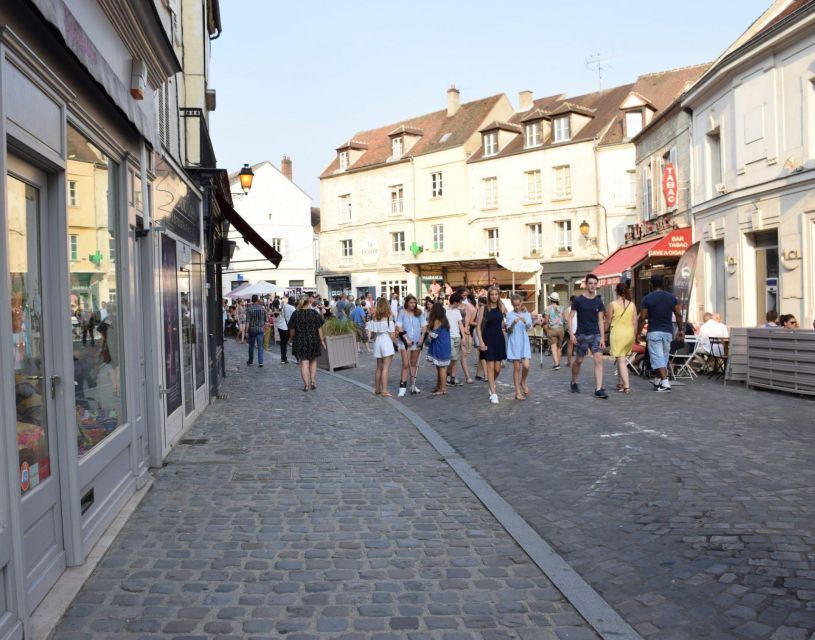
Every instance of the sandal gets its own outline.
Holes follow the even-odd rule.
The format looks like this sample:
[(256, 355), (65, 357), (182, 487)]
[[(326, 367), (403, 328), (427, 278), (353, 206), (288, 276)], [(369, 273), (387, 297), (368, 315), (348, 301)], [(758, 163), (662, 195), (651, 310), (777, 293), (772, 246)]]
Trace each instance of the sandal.
[(467, 378), (466, 381), (467, 384), (474, 384), (474, 380), (471, 378)]
[(523, 388), (523, 392), (527, 397), (530, 393), (528, 385), (524, 385)]
[(438, 396), (447, 395), (447, 391), (435, 391), (430, 395), (434, 396)]
[(303, 390), (305, 392), (309, 391), (309, 387), (308, 385), (304, 385)]
[(515, 399), (521, 401), (525, 401), (526, 399), (526, 397), (525, 396), (521, 394), (521, 395), (516, 394)]
[(622, 387), (624, 388), (619, 389), (620, 392), (626, 394), (630, 394), (631, 390), (627, 387)]
[(394, 397), (389, 392), (385, 391), (386, 392), (382, 392), (381, 395), (383, 397)]
[(313, 381), (310, 385), (310, 389), (312, 390), (316, 390), (316, 384), (314, 384)]

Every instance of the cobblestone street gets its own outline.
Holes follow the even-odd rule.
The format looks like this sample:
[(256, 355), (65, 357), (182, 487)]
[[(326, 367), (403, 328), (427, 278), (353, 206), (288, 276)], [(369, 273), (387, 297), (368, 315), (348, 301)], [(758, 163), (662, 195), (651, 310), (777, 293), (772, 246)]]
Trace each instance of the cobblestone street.
[(116, 540), (51, 637), (60, 640), (173, 638), (180, 640), (215, 638), (355, 638), (589, 640), (597, 635), (417, 431), (400, 413), (348, 382), (321, 373), (317, 392), (302, 393), (296, 366), (281, 367), (270, 353), (265, 369), (244, 366), (245, 351), (228, 344), (228, 398), (210, 407), (155, 475), (154, 486)]
[[(592, 397), (591, 369), (583, 367), (580, 396), (569, 393), (569, 371), (551, 371), (548, 358), (541, 369), (534, 353), (528, 401), (513, 401), (511, 368), (504, 369), (499, 382), (500, 405), (489, 405), (485, 382), (451, 388), (447, 398), (429, 398), (435, 371), (425, 363), (419, 373), (420, 395), (399, 400), (430, 423), (643, 637), (664, 639), (731, 638), (809, 640), (815, 630), (815, 476), (811, 459), (815, 437), (815, 402), (787, 395), (756, 391), (705, 379), (674, 387), (673, 394), (654, 394), (645, 380), (632, 379), (632, 395), (615, 394), (611, 366), (606, 362), (606, 385), (613, 397), (605, 401)], [(373, 359), (363, 355), (360, 368), (342, 370), (340, 374), (371, 385)], [(390, 391), (396, 393), (399, 371), (392, 371)]]

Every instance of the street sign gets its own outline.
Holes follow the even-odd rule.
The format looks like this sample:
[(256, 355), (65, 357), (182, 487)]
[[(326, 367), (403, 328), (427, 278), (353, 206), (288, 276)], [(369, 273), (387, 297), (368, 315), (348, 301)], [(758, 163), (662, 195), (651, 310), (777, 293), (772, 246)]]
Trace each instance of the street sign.
[(677, 189), (677, 181), (676, 170), (673, 164), (669, 163), (663, 167), (662, 184), (662, 189), (666, 204), (669, 209), (676, 207), (678, 194)]

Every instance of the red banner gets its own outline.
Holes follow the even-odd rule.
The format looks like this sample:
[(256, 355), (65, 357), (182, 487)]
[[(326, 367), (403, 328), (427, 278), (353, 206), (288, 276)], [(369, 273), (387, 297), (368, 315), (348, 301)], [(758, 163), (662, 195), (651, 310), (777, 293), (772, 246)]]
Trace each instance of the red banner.
[(678, 195), (678, 190), (676, 169), (670, 162), (663, 167), (662, 184), (662, 189), (666, 204), (668, 208), (673, 208), (677, 205)]

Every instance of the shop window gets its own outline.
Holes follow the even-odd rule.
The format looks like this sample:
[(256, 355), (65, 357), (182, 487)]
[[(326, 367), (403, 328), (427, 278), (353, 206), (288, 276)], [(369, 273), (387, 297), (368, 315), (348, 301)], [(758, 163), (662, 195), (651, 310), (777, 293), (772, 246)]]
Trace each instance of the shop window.
[(105, 153), (78, 131), (68, 127), (68, 173), (82, 177), (83, 187), (98, 197), (81, 201), (78, 207), (67, 209), (68, 236), (75, 236), (84, 253), (69, 263), (70, 283), (70, 304), (75, 378), (74, 391), (78, 450), (81, 458), (125, 422), (123, 347), (123, 319), (119, 313), (117, 295), (120, 274), (116, 248), (120, 240), (118, 199), (116, 189), (118, 167)]

